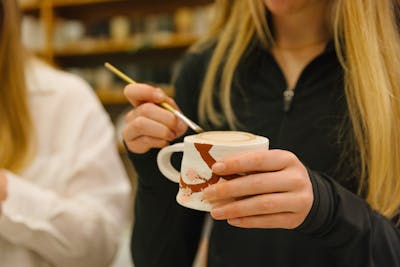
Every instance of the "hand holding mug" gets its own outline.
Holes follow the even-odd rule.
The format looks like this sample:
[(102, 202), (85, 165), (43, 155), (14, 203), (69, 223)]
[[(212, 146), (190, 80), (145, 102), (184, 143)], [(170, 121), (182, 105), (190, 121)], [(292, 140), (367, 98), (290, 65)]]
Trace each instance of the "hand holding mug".
[(177, 109), (178, 108), (173, 99), (167, 97), (161, 89), (145, 84), (136, 83), (127, 85), (124, 90), (124, 94), (134, 107), (125, 117), (126, 125), (122, 132), (122, 136), (129, 150), (135, 153), (144, 153), (153, 148), (161, 148), (167, 146), (169, 142), (182, 135), (186, 132), (187, 128), (186, 124), (170, 112), (159, 106), (157, 104), (165, 101)]
[[(229, 156), (242, 154), (251, 151), (268, 151), (269, 141), (266, 137), (258, 136), (246, 132), (230, 131), (211, 131), (185, 137), (184, 142), (163, 148), (158, 154), (157, 161), (160, 170), (166, 177), (174, 182), (179, 183), (180, 188), (176, 198), (178, 203), (189, 208), (206, 211), (210, 211), (213, 206), (232, 201), (232, 199), (227, 198), (208, 201), (204, 199), (203, 192), (210, 185), (222, 183), (227, 180), (233, 179), (245, 174), (241, 172), (230, 173), (229, 175), (223, 175), (213, 172), (212, 167), (215, 162)], [(171, 164), (171, 155), (176, 152), (183, 152), (183, 157), (179, 173)]]
[(306, 169), (300, 161), (293, 153), (282, 150), (263, 150), (226, 158), (215, 163), (212, 167), (213, 172), (222, 175), (228, 175), (238, 173), (253, 173), (226, 182), (213, 185), (204, 190), (204, 197), (210, 201), (222, 201), (226, 199), (235, 199), (235, 201), (221, 205), (212, 209), (211, 214), (214, 219), (221, 220), (226, 220), (232, 225), (245, 228), (279, 228), (292, 229), (297, 227), (304, 221), (310, 210), (313, 202), (313, 192), (311, 182)]

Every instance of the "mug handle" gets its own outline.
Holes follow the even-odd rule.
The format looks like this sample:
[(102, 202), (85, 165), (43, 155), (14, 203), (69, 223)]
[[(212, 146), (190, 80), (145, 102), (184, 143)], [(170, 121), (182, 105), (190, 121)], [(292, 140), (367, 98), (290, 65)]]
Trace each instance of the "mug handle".
[(170, 180), (176, 183), (179, 183), (180, 177), (180, 173), (172, 166), (171, 161), (171, 157), (174, 152), (183, 152), (184, 144), (185, 143), (178, 143), (173, 145), (165, 147), (159, 151), (158, 155), (157, 156), (157, 163), (160, 170), (162, 174)]

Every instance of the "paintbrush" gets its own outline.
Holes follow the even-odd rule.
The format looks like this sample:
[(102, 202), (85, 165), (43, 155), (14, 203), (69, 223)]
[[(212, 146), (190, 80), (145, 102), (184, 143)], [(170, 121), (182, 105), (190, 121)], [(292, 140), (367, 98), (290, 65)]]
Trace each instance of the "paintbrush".
[[(198, 133), (200, 133), (204, 131), (202, 128), (187, 117), (182, 113), (174, 108), (169, 104), (165, 102), (162, 102), (157, 104), (174, 114), (183, 121), (193, 130)], [(136, 83), (135, 81), (122, 72), (112, 65), (107, 62), (103, 65), (109, 70), (126, 82), (132, 84)]]

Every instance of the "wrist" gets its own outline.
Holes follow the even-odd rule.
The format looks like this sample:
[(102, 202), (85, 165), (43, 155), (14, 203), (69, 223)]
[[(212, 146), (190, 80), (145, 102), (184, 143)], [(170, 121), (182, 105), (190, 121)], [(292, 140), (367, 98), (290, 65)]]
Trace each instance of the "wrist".
[(329, 227), (328, 226), (333, 219), (334, 213), (335, 207), (334, 209), (335, 202), (334, 195), (331, 184), (329, 182), (327, 177), (314, 171), (309, 170), (309, 176), (313, 186), (314, 201), (310, 211), (306, 218), (303, 222), (297, 229), (304, 233), (311, 234), (315, 236), (322, 236)]

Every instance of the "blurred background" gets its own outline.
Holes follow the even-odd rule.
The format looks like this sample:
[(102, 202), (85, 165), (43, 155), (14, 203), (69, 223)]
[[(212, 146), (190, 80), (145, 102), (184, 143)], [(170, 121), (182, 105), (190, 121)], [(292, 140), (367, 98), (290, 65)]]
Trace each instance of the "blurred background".
[[(210, 24), (213, 13), (212, 0), (19, 0), (23, 14), (22, 31), (23, 39), (27, 48), (39, 57), (54, 66), (79, 75), (89, 83), (109, 114), (116, 128), (116, 145), (124, 162), (135, 192), (136, 181), (134, 168), (130, 164), (125, 151), (121, 143), (120, 132), (124, 125), (124, 114), (129, 110), (129, 105), (122, 92), (125, 83), (104, 68), (104, 62), (109, 62), (137, 81), (154, 84), (164, 89), (171, 97), (174, 91), (171, 85), (171, 80), (175, 71), (178, 67), (186, 49), (197, 41), (207, 30)], [(129, 244), (131, 226), (128, 226), (121, 242), (122, 246), (112, 267), (129, 267), (133, 266), (130, 259)], [(198, 261), (195, 266), (203, 264)]]

